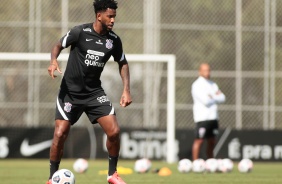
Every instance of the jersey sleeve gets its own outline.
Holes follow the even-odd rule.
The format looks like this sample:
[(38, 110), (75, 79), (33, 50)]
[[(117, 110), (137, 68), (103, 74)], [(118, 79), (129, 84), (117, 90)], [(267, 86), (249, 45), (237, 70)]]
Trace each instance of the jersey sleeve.
[(126, 61), (126, 60), (125, 56), (123, 52), (122, 43), (119, 37), (117, 37), (117, 45), (115, 47), (114, 53), (112, 55), (114, 59), (114, 61), (119, 62)]
[(225, 93), (222, 93), (219, 89), (218, 85), (215, 83), (214, 82), (213, 86), (215, 89), (216, 93), (214, 94), (213, 95), (213, 99), (216, 100), (217, 103), (221, 103), (225, 102), (226, 98), (224, 94)]
[(80, 26), (75, 26), (77, 27), (72, 28), (69, 32), (60, 39), (60, 41), (63, 47), (66, 48), (70, 46), (71, 45), (75, 44), (77, 41), (78, 40), (81, 29)]

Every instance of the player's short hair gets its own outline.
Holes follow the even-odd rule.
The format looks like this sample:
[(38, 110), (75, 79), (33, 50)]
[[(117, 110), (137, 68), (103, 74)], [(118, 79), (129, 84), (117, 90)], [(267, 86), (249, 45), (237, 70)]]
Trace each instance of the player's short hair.
[(94, 7), (94, 11), (96, 15), (98, 12), (105, 11), (109, 8), (111, 9), (115, 9), (115, 11), (118, 7), (117, 5), (118, 3), (114, 0), (94, 0), (93, 5)]

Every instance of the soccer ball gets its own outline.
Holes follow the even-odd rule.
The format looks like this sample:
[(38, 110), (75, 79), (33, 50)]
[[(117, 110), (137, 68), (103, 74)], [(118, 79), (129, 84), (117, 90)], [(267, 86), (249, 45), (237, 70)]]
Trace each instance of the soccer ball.
[(218, 166), (217, 171), (219, 172), (223, 172), (223, 173), (227, 172), (227, 169), (225, 165), (224, 164), (223, 159), (217, 159), (217, 164)]
[(78, 173), (83, 173), (87, 171), (88, 167), (88, 161), (82, 158), (77, 159), (74, 163), (73, 166), (74, 171)]
[(192, 170), (196, 173), (201, 173), (205, 171), (205, 161), (202, 159), (197, 159), (193, 161), (192, 164)]
[(218, 164), (218, 168), (217, 171), (220, 172), (226, 173), (227, 172), (231, 172), (233, 169), (233, 164), (232, 160), (228, 159), (230, 158), (226, 158), (224, 159), (219, 159), (217, 160)]
[(228, 158), (226, 158), (222, 160), (222, 163), (226, 171), (227, 172), (231, 172), (233, 169), (234, 165), (232, 160)]
[(238, 167), (239, 172), (244, 173), (250, 172), (253, 168), (253, 162), (249, 159), (245, 159), (247, 158), (243, 159), (239, 162)]
[(207, 159), (205, 163), (205, 168), (207, 172), (213, 173), (217, 171), (218, 167), (218, 161), (214, 158), (209, 158), (211, 159)]
[(52, 184), (75, 184), (75, 178), (74, 174), (69, 170), (67, 169), (61, 169), (57, 171), (53, 174), (52, 179)]
[(135, 163), (134, 168), (135, 172), (140, 173), (144, 173), (148, 172), (151, 168), (152, 165), (150, 160), (146, 158), (141, 158), (143, 159), (139, 159), (135, 161)]
[(192, 162), (188, 159), (181, 159), (178, 163), (178, 171), (182, 173), (187, 173), (191, 171), (192, 169)]

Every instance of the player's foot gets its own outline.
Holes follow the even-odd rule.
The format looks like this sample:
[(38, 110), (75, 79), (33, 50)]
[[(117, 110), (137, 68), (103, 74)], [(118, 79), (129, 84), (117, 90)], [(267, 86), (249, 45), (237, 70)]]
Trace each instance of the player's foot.
[(46, 184), (52, 184), (52, 183), (51, 179), (47, 181)]
[(126, 184), (119, 176), (116, 171), (113, 175), (107, 177), (107, 180), (109, 184)]

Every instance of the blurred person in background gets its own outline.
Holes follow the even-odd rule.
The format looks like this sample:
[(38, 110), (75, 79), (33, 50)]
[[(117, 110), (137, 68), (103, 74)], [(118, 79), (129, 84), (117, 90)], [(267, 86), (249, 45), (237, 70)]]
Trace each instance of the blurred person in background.
[(225, 95), (221, 91), (216, 83), (210, 80), (210, 76), (211, 70), (209, 63), (202, 63), (199, 68), (199, 77), (194, 81), (192, 85), (191, 92), (193, 100), (193, 113), (195, 125), (195, 137), (192, 148), (192, 159), (195, 160), (199, 158), (200, 151), (205, 139), (207, 142), (206, 154), (207, 158), (214, 158), (213, 152), (216, 142), (216, 137), (218, 134), (219, 125), (218, 112), (218, 104), (225, 102)]
[(131, 104), (129, 67), (123, 51), (121, 39), (112, 31), (115, 22), (117, 2), (113, 0), (95, 0), (93, 3), (96, 19), (94, 22), (80, 25), (74, 27), (64, 36), (60, 40), (52, 49), (51, 54), (51, 61), (48, 70), (50, 76), (54, 79), (57, 76), (53, 73), (57, 70), (61, 74), (57, 59), (63, 49), (71, 46), (68, 62), (61, 84), (57, 99), (56, 110), (54, 135), (52, 144), (50, 150), (50, 175), (47, 184), (51, 184), (52, 175), (59, 169), (59, 165), (63, 154), (64, 144), (68, 136), (71, 125), (75, 124), (84, 111), (92, 124), (98, 123), (102, 128), (107, 136), (106, 144), (108, 151), (108, 171), (107, 182), (113, 184), (126, 184), (117, 174), (117, 165), (120, 148), (120, 129), (116, 117), (115, 110), (103, 89), (101, 85), (100, 77), (106, 63), (112, 55), (119, 66), (119, 70), (123, 84), (123, 90), (120, 101), (120, 106), (125, 107)]

